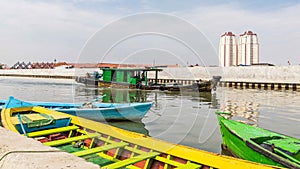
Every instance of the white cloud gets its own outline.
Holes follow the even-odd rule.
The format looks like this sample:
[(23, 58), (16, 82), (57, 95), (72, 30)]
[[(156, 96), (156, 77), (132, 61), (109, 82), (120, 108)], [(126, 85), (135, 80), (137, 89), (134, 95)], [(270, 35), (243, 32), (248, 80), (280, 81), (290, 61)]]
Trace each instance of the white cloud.
[[(90, 36), (105, 25), (116, 19), (121, 17), (125, 14), (133, 13), (141, 10), (119, 5), (112, 6), (114, 3), (108, 0), (89, 0), (94, 3), (89, 4), (85, 1), (80, 0), (66, 1), (61, 0), (49, 1), (6, 0), (8, 1), (0, 1), (0, 46), (1, 56), (0, 62), (5, 63), (12, 64), (18, 61), (51, 61), (55, 58), (59, 61), (76, 61), (78, 55), (81, 49)], [(196, 1), (193, 8), (179, 9), (170, 13), (185, 19), (202, 31), (218, 51), (219, 36), (226, 31), (232, 31), (238, 35), (247, 30), (251, 30), (257, 33), (261, 47), (260, 58), (264, 62), (286, 65), (288, 59), (294, 64), (299, 64), (299, 53), (300, 23), (300, 5), (287, 6), (266, 11), (260, 10), (241, 8), (239, 3), (233, 3), (217, 5), (207, 4), (197, 5)], [(140, 3), (142, 10), (148, 10), (159, 11), (160, 2), (154, 2), (144, 1)], [(174, 31), (180, 27), (173, 26)], [(92, 4), (97, 4), (97, 7), (91, 7)], [(82, 3), (87, 6), (81, 7)], [(113, 2), (118, 4), (118, 0)], [(155, 3), (157, 7), (153, 9)], [(164, 7), (168, 6), (164, 3)]]
[(71, 61), (75, 60), (86, 40), (102, 26), (114, 18), (114, 16), (98, 12), (82, 10), (77, 8), (71, 3), (65, 3), (61, 2), (57, 3), (51, 3), (31, 1), (12, 0), (8, 1), (0, 1), (0, 18), (1, 22), (0, 27), (1, 34), (0, 42), (1, 58), (0, 62), (12, 64), (18, 61), (52, 61), (55, 56), (57, 60), (64, 60)]

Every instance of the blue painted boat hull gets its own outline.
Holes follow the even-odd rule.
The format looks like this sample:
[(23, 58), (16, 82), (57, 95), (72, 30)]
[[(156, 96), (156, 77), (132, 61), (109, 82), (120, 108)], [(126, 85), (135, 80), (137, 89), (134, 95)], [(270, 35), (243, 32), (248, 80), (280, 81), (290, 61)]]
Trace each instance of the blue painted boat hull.
[(65, 109), (61, 108), (55, 109), (55, 110), (69, 114), (78, 116), (89, 119), (98, 121), (107, 120), (111, 121), (114, 120), (126, 120), (137, 121), (142, 119), (151, 107), (153, 103), (139, 103), (135, 104), (135, 103), (131, 105), (130, 104), (126, 104), (122, 106), (111, 107), (107, 108), (101, 108), (81, 109), (75, 108)]
[[(140, 121), (150, 109), (153, 103), (154, 102), (136, 103), (104, 103), (92, 104), (97, 108), (83, 108), (81, 104), (70, 103), (48, 102), (29, 102), (32, 104), (36, 106), (40, 106), (69, 114), (74, 115), (93, 120), (98, 121), (120, 121), (125, 120), (136, 121)], [(0, 110), (6, 102), (6, 100), (0, 100)]]

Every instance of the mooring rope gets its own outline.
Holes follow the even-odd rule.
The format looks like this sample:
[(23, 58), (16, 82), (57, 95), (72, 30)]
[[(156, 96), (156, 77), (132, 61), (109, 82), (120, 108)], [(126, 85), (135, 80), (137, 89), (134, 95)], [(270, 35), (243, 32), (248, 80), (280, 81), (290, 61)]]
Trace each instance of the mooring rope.
[[(3, 159), (10, 154), (17, 153), (51, 153), (55, 152), (55, 153), (59, 152), (63, 152), (65, 151), (57, 150), (17, 150), (13, 151), (9, 151), (5, 153), (5, 154), (1, 156), (0, 161), (1, 163)], [(2, 166), (4, 164), (0, 165)], [(0, 167), (1, 168), (3, 167)]]

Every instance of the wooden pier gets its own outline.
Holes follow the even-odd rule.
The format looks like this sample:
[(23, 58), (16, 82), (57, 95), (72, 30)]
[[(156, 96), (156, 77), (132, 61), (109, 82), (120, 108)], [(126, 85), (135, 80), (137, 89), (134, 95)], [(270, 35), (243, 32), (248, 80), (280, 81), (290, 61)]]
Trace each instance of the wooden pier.
[[(162, 84), (172, 83), (176, 83), (184, 85), (191, 85), (198, 82), (196, 81), (198, 80), (194, 80), (180, 79), (157, 79), (157, 83)], [(155, 83), (155, 79), (153, 78), (149, 78), (148, 81), (152, 83)]]
[(225, 81), (221, 81), (219, 84), (220, 86), (225, 87), (243, 88), (257, 89), (274, 90), (285, 90), (300, 91), (300, 84), (292, 83), (271, 83), (253, 82), (239, 82)]
[[(274, 90), (285, 90), (300, 91), (300, 84), (292, 83), (271, 83), (253, 82), (242, 82), (224, 81), (220, 81), (219, 84), (220, 87), (224, 87), (243, 88), (255, 89)], [(194, 83), (197, 83), (197, 80), (176, 79), (175, 79), (158, 79), (158, 83), (163, 84), (172, 83), (176, 83), (186, 85), (190, 85)], [(155, 79), (148, 79), (150, 83), (155, 83)]]

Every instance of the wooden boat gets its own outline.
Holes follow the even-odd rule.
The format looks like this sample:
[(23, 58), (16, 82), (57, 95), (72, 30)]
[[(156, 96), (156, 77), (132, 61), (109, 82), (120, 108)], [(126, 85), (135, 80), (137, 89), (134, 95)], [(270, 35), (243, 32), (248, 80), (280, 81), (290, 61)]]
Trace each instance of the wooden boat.
[[(211, 92), (212, 86), (216, 86), (212, 82), (212, 80), (206, 81), (198, 81), (190, 85), (185, 85), (174, 82), (175, 83), (163, 84), (158, 84), (158, 72), (162, 71), (162, 69), (154, 68), (101, 68), (103, 73), (101, 77), (96, 73), (92, 73), (96, 75), (87, 74), (89, 76), (81, 77), (76, 77), (75, 80), (79, 83), (83, 83), (89, 85), (95, 85), (102, 88), (109, 88), (107, 87), (116, 88), (142, 89), (145, 90), (159, 90), (176, 91), (207, 92)], [(155, 72), (155, 79), (151, 82), (148, 76), (148, 72), (152, 72), (150, 71)]]
[(185, 169), (212, 168), (268, 168), (272, 167), (216, 154), (184, 146), (170, 143), (152, 138), (144, 135), (131, 132), (104, 124), (79, 117), (63, 113), (37, 106), (11, 98), (1, 112), (3, 126), (7, 129), (24, 135), (28, 137), (36, 139), (45, 145), (55, 147), (68, 152), (76, 156), (81, 157), (88, 161), (98, 164), (102, 168), (110, 169), (121, 168), (130, 168), (135, 169), (150, 168), (154, 169), (169, 168)]
[(223, 139), (223, 146), (236, 156), (240, 158), (256, 162), (273, 165), (291, 168), (300, 168), (300, 140), (295, 138), (280, 134), (267, 130), (246, 124), (232, 120), (227, 119), (221, 115), (224, 112), (217, 112), (221, 131)]
[[(69, 114), (78, 116), (86, 118), (93, 120), (100, 121), (106, 120), (107, 121), (120, 121), (122, 120), (139, 121), (142, 119), (152, 106), (153, 102), (135, 103), (90, 103), (89, 105), (70, 103), (47, 102), (29, 102), (34, 105), (52, 109)], [(5, 100), (0, 100), (0, 109), (4, 106), (7, 101)]]
[[(166, 84), (162, 84), (157, 88), (160, 90), (174, 91), (178, 91), (189, 92), (187, 91), (194, 92), (210, 92), (212, 89), (212, 82), (210, 81), (199, 81), (195, 83), (194, 83), (191, 85), (184, 85), (176, 83)], [(147, 89), (146, 87), (145, 89)]]

